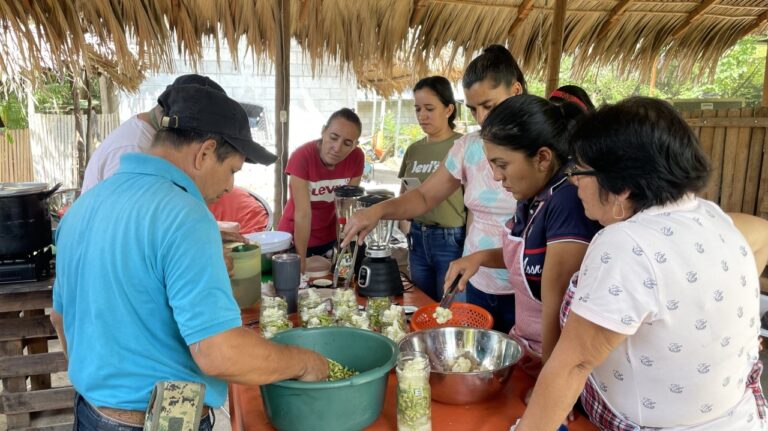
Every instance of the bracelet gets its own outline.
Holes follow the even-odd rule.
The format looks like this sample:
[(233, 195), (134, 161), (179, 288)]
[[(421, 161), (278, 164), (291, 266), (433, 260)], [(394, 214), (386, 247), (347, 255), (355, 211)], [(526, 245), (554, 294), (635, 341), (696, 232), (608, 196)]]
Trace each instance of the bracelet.
[(520, 422), (521, 418), (518, 418), (516, 422), (510, 427), (509, 431), (515, 431)]

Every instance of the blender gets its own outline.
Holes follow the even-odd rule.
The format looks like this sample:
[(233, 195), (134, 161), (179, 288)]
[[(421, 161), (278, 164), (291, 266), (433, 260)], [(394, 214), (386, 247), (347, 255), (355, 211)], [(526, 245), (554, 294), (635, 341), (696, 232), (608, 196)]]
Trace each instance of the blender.
[(364, 189), (358, 186), (347, 185), (338, 187), (334, 191), (334, 198), (337, 220), (337, 241), (334, 251), (332, 263), (334, 269), (333, 274), (333, 286), (348, 288), (354, 275), (354, 267), (357, 256), (358, 246), (356, 241), (352, 241), (345, 247), (341, 247), (343, 236), (343, 231), (347, 221), (354, 213), (358, 208), (358, 200), (364, 193)]
[[(363, 260), (358, 273), (358, 290), (360, 295), (370, 297), (400, 296), (404, 290), (397, 261), (392, 257), (390, 241), (394, 227), (395, 220), (380, 220), (366, 238), (366, 256)], [(370, 194), (358, 199), (360, 207), (366, 208), (391, 198), (392, 194)]]

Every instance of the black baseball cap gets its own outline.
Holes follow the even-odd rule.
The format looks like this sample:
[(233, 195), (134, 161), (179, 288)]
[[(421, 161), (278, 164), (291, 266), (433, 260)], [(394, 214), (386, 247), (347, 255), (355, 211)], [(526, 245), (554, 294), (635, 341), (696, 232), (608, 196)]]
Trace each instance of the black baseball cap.
[(194, 85), (198, 85), (204, 87), (208, 87), (220, 92), (226, 94), (225, 90), (217, 83), (211, 79), (206, 76), (195, 74), (185, 74), (187, 75), (182, 75), (176, 78), (171, 85), (169, 85), (166, 89), (172, 86)]
[(164, 116), (161, 123), (161, 127), (196, 131), (202, 133), (210, 133), (220, 135), (245, 156), (245, 162), (271, 165), (278, 158), (252, 139), (251, 130), (246, 112), (239, 103), (228, 97), (223, 91), (218, 91), (210, 86), (206, 87), (194, 84), (188, 85), (171, 85), (158, 97), (158, 104), (163, 108)]

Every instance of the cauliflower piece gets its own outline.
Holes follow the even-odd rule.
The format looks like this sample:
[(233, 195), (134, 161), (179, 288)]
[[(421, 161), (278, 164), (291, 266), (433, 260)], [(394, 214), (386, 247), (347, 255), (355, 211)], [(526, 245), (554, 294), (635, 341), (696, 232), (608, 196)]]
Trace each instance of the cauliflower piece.
[(435, 318), (437, 323), (442, 325), (452, 319), (452, 310), (440, 307), (437, 307), (435, 311), (432, 316)]
[(403, 307), (395, 304), (391, 304), (389, 308), (383, 311), (381, 318), (382, 325), (387, 324), (392, 324), (401, 320), (403, 315)]
[(458, 372), (463, 373), (472, 371), (472, 363), (467, 358), (463, 357), (459, 357), (453, 364), (450, 370), (453, 372)]
[(355, 327), (360, 329), (371, 330), (369, 318), (367, 313), (353, 313), (351, 316), (351, 324)]
[(396, 322), (391, 325), (384, 328), (383, 333), (386, 337), (397, 343), (404, 337), (405, 337), (406, 333), (399, 323)]

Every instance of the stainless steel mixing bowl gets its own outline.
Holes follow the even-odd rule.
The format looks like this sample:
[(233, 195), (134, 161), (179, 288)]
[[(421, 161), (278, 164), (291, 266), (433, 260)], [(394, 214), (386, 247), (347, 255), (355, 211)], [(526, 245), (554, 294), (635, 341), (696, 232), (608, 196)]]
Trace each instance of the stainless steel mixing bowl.
[[(467, 404), (481, 401), (499, 392), (503, 387), (510, 375), (514, 365), (519, 361), (523, 353), (519, 345), (506, 334), (491, 330), (462, 327), (443, 327), (411, 333), (399, 342), (399, 351), (404, 352), (418, 351), (428, 355), (431, 365), (430, 382), (432, 398), (440, 402), (451, 404)], [(449, 364), (461, 356), (476, 359), (479, 366), (489, 371), (463, 372), (449, 372)]]

